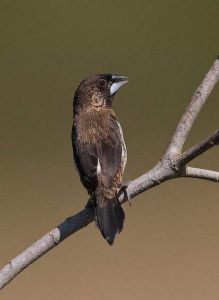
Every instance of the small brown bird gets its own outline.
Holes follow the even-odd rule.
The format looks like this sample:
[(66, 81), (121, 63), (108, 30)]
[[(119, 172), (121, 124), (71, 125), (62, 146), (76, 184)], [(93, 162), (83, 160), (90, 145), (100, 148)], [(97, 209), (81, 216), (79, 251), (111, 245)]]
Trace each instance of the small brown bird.
[(75, 163), (82, 183), (88, 191), (94, 205), (95, 221), (102, 235), (111, 246), (113, 243), (116, 234), (122, 231), (125, 215), (118, 199), (118, 192), (121, 187), (122, 178), (127, 158), (127, 153), (120, 124), (112, 108), (113, 99), (117, 91), (128, 81), (126, 77), (113, 74), (96, 74), (86, 78), (80, 84), (75, 93), (73, 101), (73, 117), (72, 138), (73, 154)]

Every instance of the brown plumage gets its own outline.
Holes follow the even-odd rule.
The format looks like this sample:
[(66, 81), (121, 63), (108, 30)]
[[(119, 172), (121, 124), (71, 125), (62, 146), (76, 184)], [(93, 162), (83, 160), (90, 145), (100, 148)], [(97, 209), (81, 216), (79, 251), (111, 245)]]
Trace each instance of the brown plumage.
[(115, 94), (122, 85), (127, 82), (127, 78), (121, 76), (110, 74), (97, 74), (89, 77), (82, 81), (75, 93), (73, 101), (73, 116), (72, 139), (73, 151), (75, 163), (82, 183), (86, 188), (94, 203), (95, 215), (95, 221), (103, 236), (111, 246), (113, 242), (116, 234), (122, 230), (125, 216), (124, 212), (118, 200), (117, 192), (120, 188), (127, 157), (126, 149), (120, 124), (115, 114), (112, 109), (112, 101)]

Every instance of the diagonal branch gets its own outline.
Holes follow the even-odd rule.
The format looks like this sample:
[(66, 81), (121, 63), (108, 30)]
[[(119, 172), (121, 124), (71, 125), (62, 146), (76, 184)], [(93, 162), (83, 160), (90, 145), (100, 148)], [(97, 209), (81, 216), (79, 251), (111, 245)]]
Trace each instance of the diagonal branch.
[(176, 130), (172, 138), (169, 146), (167, 150), (167, 154), (169, 155), (173, 154), (177, 154), (181, 152), (184, 144), (194, 122), (196, 118), (202, 107), (206, 101), (208, 96), (211, 92), (217, 82), (219, 78), (219, 59), (218, 56), (202, 82), (194, 94), (189, 105), (187, 106), (186, 110), (177, 126)]
[[(165, 154), (153, 168), (138, 178), (135, 179), (128, 184), (125, 193), (121, 194), (119, 200), (123, 203), (133, 198), (139, 194), (168, 180), (180, 177), (190, 177), (211, 180), (219, 183), (219, 172), (188, 167), (184, 165), (219, 142), (218, 141), (218, 129), (212, 136), (205, 140), (200, 144), (193, 147), (181, 155), (181, 151), (187, 136), (200, 110), (214, 86), (219, 79), (219, 57), (213, 64), (197, 91), (196, 91), (178, 125), (167, 150)], [(0, 271), (0, 290), (27, 267), (47, 252), (62, 242), (67, 237), (91, 223), (94, 217), (92, 208), (86, 208), (66, 220), (34, 243), (4, 266)]]
[[(34, 243), (5, 265), (0, 271), (0, 290), (6, 285), (24, 269), (47, 252), (59, 244), (65, 239), (77, 231), (85, 227), (89, 224), (94, 220), (93, 210), (89, 208), (85, 208), (73, 216), (66, 219), (66, 220)], [(123, 193), (120, 197), (121, 204), (130, 199), (134, 198), (135, 196), (144, 191), (168, 179), (168, 177), (174, 176), (173, 171), (169, 167), (169, 172), (159, 164), (159, 166), (156, 166), (151, 170), (140, 177), (130, 182), (126, 190), (127, 196), (125, 198)]]

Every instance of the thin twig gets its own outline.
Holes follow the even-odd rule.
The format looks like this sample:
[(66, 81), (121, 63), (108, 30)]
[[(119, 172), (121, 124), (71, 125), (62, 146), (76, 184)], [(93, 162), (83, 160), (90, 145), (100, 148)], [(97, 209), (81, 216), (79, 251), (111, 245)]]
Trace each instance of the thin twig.
[(190, 167), (186, 167), (185, 172), (183, 176), (184, 177), (196, 178), (201, 179), (207, 180), (215, 182), (219, 182), (219, 172), (214, 171), (210, 170), (196, 168)]
[(219, 129), (212, 134), (212, 135), (208, 137), (199, 144), (196, 145), (191, 148), (183, 153), (180, 160), (180, 166), (178, 166), (178, 167), (186, 165), (189, 162), (194, 159), (198, 156), (205, 152), (213, 147), (213, 146), (218, 145), (219, 141)]

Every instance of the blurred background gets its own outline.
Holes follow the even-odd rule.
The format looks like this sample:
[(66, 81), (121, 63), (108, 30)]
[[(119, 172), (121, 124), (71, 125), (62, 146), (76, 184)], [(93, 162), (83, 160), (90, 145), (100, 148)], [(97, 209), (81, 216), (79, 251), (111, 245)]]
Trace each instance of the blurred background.
[[(0, 193), (0, 266), (4, 264), (67, 217), (82, 209), (88, 198), (73, 166), (70, 136), (72, 120), (72, 96), (79, 82), (88, 75), (97, 72), (115, 72), (129, 77), (129, 83), (116, 95), (114, 107), (122, 125), (128, 150), (128, 162), (124, 178), (131, 179), (144, 173), (158, 160), (166, 148), (177, 123), (192, 95), (219, 52), (219, 1), (175, 1), (171, 0), (143, 1), (104, 1), (92, 0), (14, 1), (0, 0), (1, 61), (0, 142), (0, 174), (1, 178)], [(195, 179), (179, 179), (165, 183), (138, 196), (131, 207), (125, 203), (126, 220), (123, 232), (117, 238), (113, 247), (109, 247), (101, 237), (94, 223), (72, 236), (40, 259), (23, 272), (1, 292), (1, 299), (91, 299), (135, 299), (170, 300), (219, 299), (219, 185)], [(217, 85), (202, 110), (192, 130), (185, 148), (197, 143), (218, 128), (219, 90)], [(219, 170), (219, 150), (215, 147), (191, 164), (195, 166)]]

